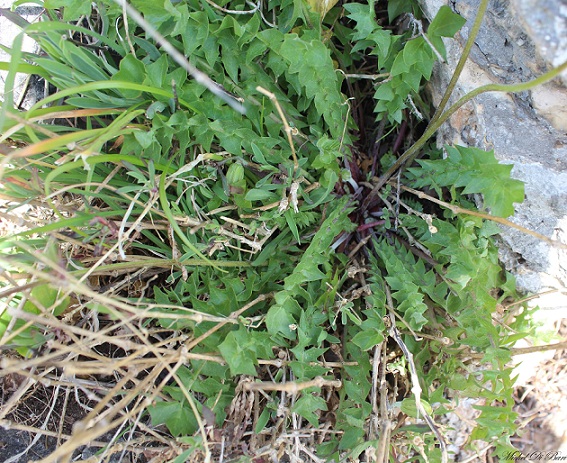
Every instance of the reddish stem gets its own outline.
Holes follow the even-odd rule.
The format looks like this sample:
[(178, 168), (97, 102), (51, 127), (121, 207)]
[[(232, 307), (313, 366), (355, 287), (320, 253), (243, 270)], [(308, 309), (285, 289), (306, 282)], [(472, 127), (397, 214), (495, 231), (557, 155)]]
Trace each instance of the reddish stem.
[(357, 228), (358, 233), (359, 232), (372, 228), (376, 226), (383, 225), (385, 222), (385, 220), (379, 220), (381, 221), (377, 221), (368, 223), (361, 225)]

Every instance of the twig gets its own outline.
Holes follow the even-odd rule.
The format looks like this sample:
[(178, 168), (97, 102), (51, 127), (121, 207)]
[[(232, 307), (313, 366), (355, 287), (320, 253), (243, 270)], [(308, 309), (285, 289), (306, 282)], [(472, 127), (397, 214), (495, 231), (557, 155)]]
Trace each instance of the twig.
[(246, 3), (254, 7), (250, 10), (233, 10), (227, 9), (217, 4), (211, 0), (205, 0), (209, 5), (218, 10), (227, 14), (242, 15), (250, 14), (254, 14), (260, 7), (260, 0), (257, 4), (247, 1)]
[[(549, 344), (538, 346), (533, 346), (509, 348), (511, 356), (523, 355), (528, 354), (540, 352), (545, 352), (553, 350), (567, 350), (567, 341), (563, 341), (557, 343)], [(483, 358), (485, 354), (481, 353), (470, 352), (466, 355), (471, 358)]]
[(286, 392), (291, 394), (295, 394), (305, 389), (313, 387), (332, 387), (338, 389), (342, 387), (342, 382), (339, 380), (327, 380), (320, 376), (319, 376), (314, 379), (309, 381), (301, 382), (290, 381), (285, 383), (265, 382), (250, 382), (243, 385), (244, 389), (248, 391), (256, 391), (260, 390), (267, 391), (277, 391)]
[(372, 237), (372, 235), (368, 235), (368, 236), (361, 240), (349, 254), (348, 257), (347, 255), (349, 261), (353, 259), (353, 258), (360, 249), (367, 244), (367, 243)]
[(376, 459), (377, 463), (387, 463), (389, 460), (389, 453), (388, 449), (391, 437), (392, 425), (390, 418), (388, 403), (388, 392), (387, 388), (388, 384), (386, 380), (386, 358), (387, 344), (383, 342), (382, 345), (382, 365), (380, 379), (380, 421), (381, 433), (378, 441)]
[(292, 135), (292, 130), (278, 101), (275, 94), (267, 90), (260, 86), (255, 89), (269, 98), (275, 106), (282, 121), (285, 130), (292, 154), (294, 166), (294, 173), (297, 171), (299, 167), (294, 145)]
[(345, 72), (344, 76), (347, 78), (356, 79), (362, 79), (375, 80), (383, 78), (386, 78), (390, 76), (390, 73), (374, 74), (346, 74)]
[[(403, 341), (399, 332), (396, 327), (396, 321), (393, 310), (389, 309), (389, 317), (390, 321), (389, 334), (396, 342), (402, 351), (407, 360), (410, 372), (412, 387), (411, 391), (414, 395), (417, 409), (431, 430), (435, 435), (439, 443), (442, 455), (442, 463), (448, 463), (448, 455), (446, 443), (444, 437), (440, 432), (433, 420), (428, 414), (421, 402), (421, 394), (422, 390), (419, 381), (419, 377), (413, 359), (413, 355)], [(385, 288), (388, 304), (393, 308), (393, 303), (389, 287), (386, 284)]]
[(306, 453), (311, 459), (314, 463), (325, 463), (328, 461), (317, 457), (312, 451), (308, 449), (305, 445), (300, 443), (298, 447), (302, 451)]
[(559, 289), (555, 288), (556, 289), (552, 289), (531, 295), (521, 299), (505, 305), (504, 308), (509, 309), (515, 306), (520, 305), (531, 300), (536, 299), (543, 296), (559, 292), (563, 292)]
[[(136, 53), (130, 37), (129, 26), (126, 8), (126, 1), (124, 1), (122, 11), (122, 17), (123, 17), (125, 33), (127, 42), (131, 52), (133, 56), (136, 56)], [(116, 24), (116, 29), (118, 29), (118, 24)], [(118, 35), (120, 36), (119, 32)]]
[(378, 398), (378, 377), (379, 375), (382, 352), (384, 341), (374, 347), (373, 361), (372, 366), (372, 381), (371, 398), (371, 402), (373, 413), (377, 415), (379, 414), (378, 403), (377, 396)]
[(498, 217), (488, 214), (476, 211), (465, 209), (459, 206), (450, 204), (433, 197), (422, 192), (402, 185), (401, 188), (406, 191), (415, 195), (421, 199), (425, 199), (448, 209), (457, 214), (464, 214), (478, 217), (505, 225), (530, 235), (552, 246), (562, 249), (567, 249), (567, 244), (565, 244), (534, 231), (521, 226), (504, 218)]
[(270, 293), (266, 294), (262, 294), (238, 310), (234, 312), (225, 320), (219, 323), (197, 338), (188, 343), (186, 347), (188, 351), (228, 323), (231, 323), (231, 321), (236, 320), (241, 314), (247, 310), (260, 302), (272, 297), (274, 293)]
[[(463, 460), (461, 460), (461, 463), (471, 463), (474, 461), (481, 461), (482, 456), (489, 450), (494, 446), (490, 444), (483, 448), (483, 449), (479, 450), (474, 454), (467, 458)], [(538, 413), (540, 413), (539, 410)]]
[(147, 21), (143, 17), (138, 11), (124, 0), (114, 0), (118, 5), (122, 6), (127, 13), (131, 17), (145, 30), (147, 34), (155, 40), (161, 47), (165, 51), (199, 83), (204, 86), (215, 95), (219, 97), (235, 110), (242, 114), (246, 113), (245, 112), (244, 106), (228, 93), (226, 92), (216, 83), (209, 77), (188, 61), (186, 57), (167, 41), (165, 37), (160, 33)]

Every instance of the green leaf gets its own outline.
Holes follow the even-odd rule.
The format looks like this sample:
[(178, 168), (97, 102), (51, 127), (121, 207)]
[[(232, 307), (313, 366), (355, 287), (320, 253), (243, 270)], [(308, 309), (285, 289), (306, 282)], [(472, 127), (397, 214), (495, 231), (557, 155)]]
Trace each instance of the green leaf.
[(288, 339), (293, 340), (296, 336), (296, 331), (289, 328), (297, 322), (284, 305), (278, 305), (280, 304), (270, 307), (266, 316), (266, 326), (269, 333), (276, 335), (281, 335)]
[(44, 0), (44, 7), (47, 9), (56, 9), (63, 8), (63, 21), (70, 21), (77, 20), (81, 16), (89, 16), (91, 12), (91, 2), (83, 2), (72, 0)]
[(190, 446), (192, 447), (187, 450), (186, 450), (177, 456), (172, 462), (173, 463), (185, 463), (190, 460), (190, 456), (195, 452), (195, 446)]
[(365, 328), (363, 323), (362, 327), (363, 329), (359, 332), (352, 338), (352, 342), (358, 346), (363, 350), (368, 350), (374, 347), (382, 342), (384, 338), (384, 334), (379, 330), (375, 328)]
[(156, 27), (165, 23), (171, 18), (171, 11), (166, 10), (164, 6), (165, 2), (164, 1), (146, 0), (132, 0), (131, 3), (138, 11), (142, 13), (146, 20), (148, 21)]
[(358, 3), (348, 3), (342, 6), (348, 13), (346, 16), (356, 22), (355, 30), (352, 35), (352, 39), (356, 41), (359, 40), (363, 40), (369, 37), (372, 32), (380, 27), (376, 22), (374, 12), (374, 5), (372, 4), (366, 5)]
[(301, 244), (301, 239), (299, 233), (299, 231), (296, 220), (296, 213), (291, 209), (289, 209), (285, 211), (284, 216), (288, 225), (289, 228), (298, 244)]
[(389, 22), (392, 23), (400, 15), (404, 13), (413, 13), (415, 17), (420, 10), (419, 6), (416, 1), (412, 0), (388, 0), (388, 14)]
[(385, 267), (388, 275), (385, 279), (393, 291), (392, 295), (398, 303), (397, 309), (404, 314), (404, 318), (414, 330), (420, 330), (428, 321), (423, 314), (429, 309), (423, 300), (426, 293), (434, 291), (435, 281), (435, 276), (432, 271), (426, 271), (422, 260), (417, 261), (411, 252), (399, 245), (391, 246), (385, 241), (375, 244), (375, 248)]
[(265, 334), (248, 331), (245, 327), (241, 326), (238, 331), (231, 331), (219, 346), (219, 351), (228, 364), (231, 372), (233, 376), (241, 374), (256, 376), (256, 367), (258, 363), (258, 349), (262, 349), (262, 354), (266, 354), (266, 343), (269, 347), (268, 339)]
[[(70, 299), (68, 296), (62, 299), (59, 298), (61, 291), (49, 284), (41, 284), (32, 289), (31, 294), (32, 298), (27, 300), (24, 306), (24, 310), (31, 313), (39, 314), (44, 312), (44, 310), (52, 308), (53, 315), (58, 316), (66, 310), (70, 303)], [(39, 308), (35, 303), (31, 300), (39, 302)], [(54, 304), (58, 302), (56, 306)]]
[[(346, 113), (345, 100), (340, 91), (338, 76), (334, 68), (329, 49), (319, 40), (305, 40), (294, 34), (288, 34), (284, 38), (280, 48), (281, 55), (287, 62), (286, 72), (291, 77), (297, 76), (300, 87), (304, 90), (306, 98), (313, 101), (316, 109), (323, 117), (333, 137), (340, 139), (343, 135)], [(322, 87), (326, 91), (321, 91)]]
[(496, 159), (493, 151), (484, 151), (477, 148), (457, 146), (455, 147), (445, 146), (448, 155), (447, 159), (430, 161), (426, 160), (418, 161), (423, 169), (413, 168), (407, 169), (416, 177), (416, 187), (437, 185), (443, 187), (464, 187), (463, 194), (481, 193), (484, 199), (484, 203), (495, 216), (506, 217), (514, 214), (514, 203), (521, 203), (524, 198), (524, 183), (509, 176), (513, 166), (500, 164)]
[(240, 181), (244, 179), (244, 167), (239, 163), (233, 163), (229, 168), (226, 174), (226, 178), (229, 185), (237, 185)]
[(427, 32), (430, 37), (438, 36), (439, 37), (452, 37), (463, 27), (466, 22), (466, 20), (458, 14), (453, 12), (449, 6), (443, 4), (429, 26)]
[(261, 201), (269, 199), (274, 200), (278, 197), (271, 191), (262, 189), (258, 189), (254, 188), (255, 189), (251, 189), (246, 193), (245, 198), (248, 201)]
[(179, 402), (175, 401), (168, 402), (163, 401), (149, 407), (148, 410), (152, 419), (152, 425), (165, 424), (173, 436), (190, 435), (194, 433), (198, 428), (197, 422), (191, 409)]
[(441, 37), (453, 37), (458, 30), (465, 24), (466, 20), (455, 13), (453, 13), (450, 7), (443, 5), (440, 9), (430, 25), (427, 34), (431, 43), (440, 54), (446, 59), (446, 49)]
[(303, 393), (302, 395), (295, 403), (292, 407), (292, 412), (297, 413), (308, 421), (312, 426), (317, 427), (319, 426), (318, 418), (315, 412), (319, 410), (327, 410), (327, 405), (324, 399), (318, 396), (311, 394)]
[[(417, 408), (416, 401), (414, 397), (408, 397), (403, 400), (400, 407), (402, 411), (409, 416), (415, 418), (423, 418), (421, 414)], [(431, 415), (433, 411), (431, 406), (428, 402), (421, 398), (421, 404), (425, 410), (428, 415)]]
[[(112, 76), (111, 80), (117, 81), (141, 83), (146, 79), (146, 70), (145, 65), (134, 56), (130, 54), (121, 60), (118, 72)], [(123, 89), (122, 92), (126, 98), (135, 98), (140, 97), (141, 91)]]
[(172, 85), (171, 81), (166, 81), (166, 79), (168, 68), (168, 64), (167, 55), (164, 54), (156, 61), (147, 65), (145, 70), (147, 72), (144, 84), (154, 87), (161, 88), (167, 87)]
[(269, 408), (265, 407), (259, 417), (256, 423), (256, 425), (254, 429), (254, 432), (258, 434), (265, 428), (267, 423), (270, 418), (271, 412)]
[[(419, 37), (409, 41), (404, 48), (402, 55), (403, 55), (403, 59), (408, 68), (416, 71), (427, 80), (430, 80), (434, 62), (434, 57), (429, 45), (425, 41), (423, 37)], [(410, 85), (415, 92), (418, 92), (421, 77), (417, 80), (417, 84)], [(407, 83), (409, 79), (405, 78), (405, 82)]]
[(313, 162), (312, 167), (317, 169), (322, 168), (338, 169), (338, 164), (337, 160), (341, 158), (340, 145), (340, 141), (331, 139), (325, 135), (317, 141), (317, 148), (319, 148), (319, 153)]

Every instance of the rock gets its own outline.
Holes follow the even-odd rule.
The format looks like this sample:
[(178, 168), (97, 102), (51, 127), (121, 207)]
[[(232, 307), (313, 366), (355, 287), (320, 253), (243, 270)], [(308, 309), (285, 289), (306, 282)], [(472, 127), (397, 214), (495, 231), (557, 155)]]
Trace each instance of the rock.
[[(567, 4), (558, 0), (513, 0), (513, 8), (517, 12), (516, 16), (522, 23), (523, 28), (525, 29), (533, 42), (534, 42), (539, 53), (546, 61), (554, 66), (558, 66), (567, 61)], [(563, 76), (563, 82), (567, 84), (567, 77)]]
[[(515, 215), (511, 221), (567, 244), (567, 73), (531, 91), (514, 94), (490, 93), (480, 95), (456, 112), (439, 132), (439, 143), (461, 144), (494, 151), (501, 163), (514, 163), (513, 176), (525, 182), (526, 197), (524, 203), (517, 205)], [(558, 0), (497, 0), (491, 2), (476, 40), (451, 102), (480, 85), (491, 83), (513, 83), (531, 80), (567, 60), (567, 6)], [(517, 230), (505, 229), (500, 244), (502, 258), (507, 268), (515, 274), (520, 288), (527, 292), (538, 293), (555, 290), (536, 301), (540, 306), (548, 308), (567, 308), (567, 251), (547, 244)], [(479, 0), (462, 0), (449, 5), (468, 21), (455, 39), (446, 42), (448, 52), (447, 63), (437, 65), (430, 87), (434, 102), (439, 102), (461, 54), (479, 5)], [(421, 0), (426, 17), (431, 19), (445, 2), (441, 0)]]
[(564, 133), (567, 132), (567, 90), (562, 86), (551, 83), (547, 83), (536, 88), (531, 91), (532, 106), (537, 114), (545, 119), (554, 127)]
[[(44, 93), (45, 81), (37, 76), (31, 76), (24, 74), (16, 74), (14, 85), (14, 101), (15, 105), (22, 109), (27, 109), (44, 97)], [(4, 17), (0, 15), (0, 44), (10, 49), (14, 40), (22, 31), (22, 29)], [(15, 9), (16, 13), (29, 22), (36, 21), (38, 17), (42, 14), (43, 7), (28, 6), (20, 6)], [(28, 36), (24, 34), (22, 49), (25, 52), (37, 53), (39, 50), (37, 43)], [(3, 95), (5, 82), (8, 72), (6, 71), (0, 71), (0, 94)], [(0, 0), (0, 8), (10, 9), (15, 0)], [(11, 62), (11, 56), (0, 48), (0, 61)]]

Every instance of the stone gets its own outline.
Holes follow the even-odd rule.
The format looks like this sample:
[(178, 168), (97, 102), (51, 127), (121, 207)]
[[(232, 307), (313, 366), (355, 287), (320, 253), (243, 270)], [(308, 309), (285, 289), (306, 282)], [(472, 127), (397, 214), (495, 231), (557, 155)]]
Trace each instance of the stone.
[[(526, 201), (516, 206), (516, 213), (511, 221), (567, 244), (567, 72), (560, 77), (526, 92), (510, 94), (492, 92), (480, 95), (459, 109), (441, 128), (438, 135), (438, 144), (460, 144), (494, 151), (500, 162), (513, 164), (512, 176), (525, 182)], [(567, 5), (558, 0), (492, 0), (489, 6), (467, 63), (460, 78), (450, 103), (479, 86), (491, 83), (513, 83), (529, 81), (567, 60)], [(516, 275), (520, 289), (530, 293), (548, 293), (534, 301), (543, 308), (567, 308), (567, 251), (547, 244), (517, 230), (505, 228), (500, 243), (501, 257), (507, 268)], [(440, 101), (462, 52), (479, 5), (479, 0), (450, 1), (450, 6), (468, 21), (454, 40), (447, 40), (447, 63), (437, 65), (429, 87), (435, 104)], [(448, 3), (441, 0), (422, 0), (422, 7), (427, 18), (432, 19), (440, 7)], [(559, 318), (561, 311), (542, 311), (552, 319)]]
[(559, 85), (552, 83), (546, 83), (532, 90), (531, 93), (532, 106), (537, 114), (547, 120), (551, 126), (564, 133), (567, 132), (567, 89)]
[[(14, 85), (14, 99), (15, 105), (22, 109), (27, 109), (44, 97), (44, 92), (45, 82), (37, 76), (31, 76), (24, 74), (16, 74)], [(0, 44), (7, 48), (11, 48), (14, 40), (23, 30), (0, 14)], [(29, 22), (34, 22), (44, 12), (42, 7), (26, 5), (17, 7), (14, 11), (23, 18)], [(28, 36), (24, 34), (22, 46), (24, 52), (38, 53), (39, 49), (37, 43)], [(4, 94), (4, 88), (8, 71), (0, 71), (0, 94), (3, 100)], [(10, 62), (11, 58), (10, 54), (0, 48), (0, 61), (6, 62)], [(0, 8), (10, 9), (15, 0), (0, 0)]]

